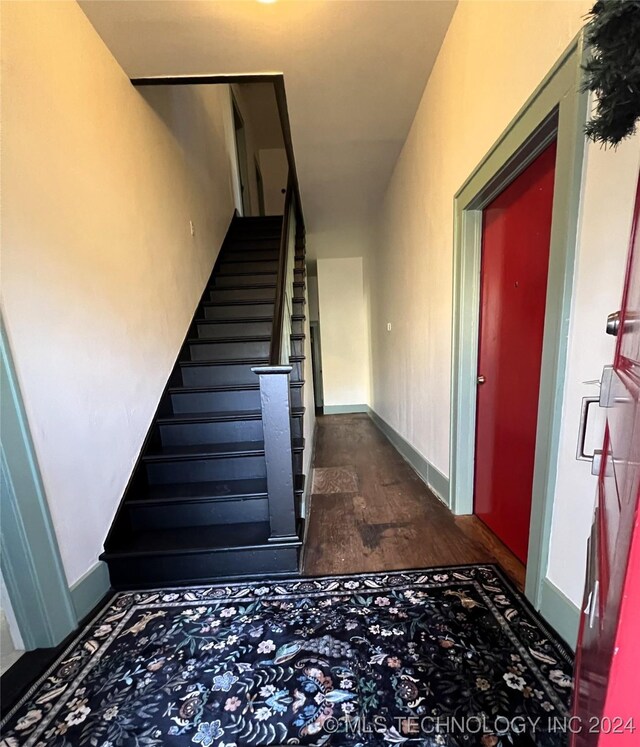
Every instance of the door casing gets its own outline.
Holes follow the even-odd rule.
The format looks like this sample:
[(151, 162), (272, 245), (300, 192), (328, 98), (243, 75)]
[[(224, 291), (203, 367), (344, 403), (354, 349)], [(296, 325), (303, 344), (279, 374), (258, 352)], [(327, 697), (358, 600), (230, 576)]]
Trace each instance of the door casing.
[(472, 514), (473, 505), (476, 419), (476, 386), (479, 334), (482, 210), (557, 137), (557, 152), (538, 416), (529, 543), (525, 593), (536, 608), (540, 608), (543, 581), (546, 573), (562, 409), (582, 173), (585, 144), (583, 130), (586, 119), (588, 96), (581, 91), (582, 69), (585, 54), (584, 37), (581, 31), (455, 196), (451, 410), (450, 452), (451, 510), (457, 514)]
[(236, 98), (231, 91), (232, 112), (234, 127), (234, 133), (240, 193), (242, 209), (242, 215), (246, 217), (251, 214), (251, 204), (246, 142), (246, 134), (244, 122)]
[(77, 626), (77, 618), (64, 570), (22, 399), (3, 321), (0, 316), (0, 391), (1, 395), (0, 460), (0, 552), (2, 559), (2, 569), (7, 591), (26, 650), (56, 646)]

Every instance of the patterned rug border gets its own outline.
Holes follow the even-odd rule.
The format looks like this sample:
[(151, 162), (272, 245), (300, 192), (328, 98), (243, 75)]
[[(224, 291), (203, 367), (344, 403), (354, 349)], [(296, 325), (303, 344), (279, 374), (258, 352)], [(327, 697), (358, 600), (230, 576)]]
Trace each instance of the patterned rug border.
[[(231, 579), (214, 583), (131, 589), (114, 592), (100, 608), (83, 626), (76, 631), (74, 637), (49, 666), (32, 684), (0, 722), (1, 730), (34, 694), (43, 683), (78, 645), (83, 636), (115, 603), (120, 598), (128, 595), (161, 593), (208, 589), (224, 589), (232, 587), (253, 587), (274, 586), (311, 581), (327, 581), (354, 578), (361, 579), (384, 576), (399, 576), (408, 574), (431, 573), (440, 571), (449, 572), (468, 569), (488, 569), (493, 570), (513, 596), (523, 611), (547, 637), (565, 663), (572, 664), (573, 652), (566, 642), (542, 617), (525, 596), (497, 563), (469, 563), (461, 564), (408, 568), (389, 570), (313, 575), (305, 575), (278, 577), (274, 580), (258, 579)], [(225, 597), (219, 597), (217, 601), (223, 601)]]

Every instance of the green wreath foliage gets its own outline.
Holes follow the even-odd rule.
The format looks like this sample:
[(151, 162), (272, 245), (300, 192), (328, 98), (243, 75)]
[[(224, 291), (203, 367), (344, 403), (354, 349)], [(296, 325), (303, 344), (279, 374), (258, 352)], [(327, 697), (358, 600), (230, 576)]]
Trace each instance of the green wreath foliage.
[(598, 98), (597, 110), (585, 128), (586, 135), (594, 141), (616, 146), (624, 139), (634, 134), (640, 114), (640, 0), (598, 0), (588, 15), (589, 20), (586, 29), (586, 39), (591, 48), (592, 57), (584, 67), (586, 75), (584, 89), (594, 92)]

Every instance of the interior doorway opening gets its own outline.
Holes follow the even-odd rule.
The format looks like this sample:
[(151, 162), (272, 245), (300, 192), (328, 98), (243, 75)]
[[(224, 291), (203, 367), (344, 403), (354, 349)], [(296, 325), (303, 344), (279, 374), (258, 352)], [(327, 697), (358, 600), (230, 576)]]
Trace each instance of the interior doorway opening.
[(247, 216), (251, 215), (251, 208), (249, 190), (248, 186), (249, 184), (247, 158), (247, 149), (245, 128), (244, 121), (240, 112), (235, 96), (232, 95), (233, 115), (236, 150), (237, 163), (239, 179), (239, 183), (243, 216)]

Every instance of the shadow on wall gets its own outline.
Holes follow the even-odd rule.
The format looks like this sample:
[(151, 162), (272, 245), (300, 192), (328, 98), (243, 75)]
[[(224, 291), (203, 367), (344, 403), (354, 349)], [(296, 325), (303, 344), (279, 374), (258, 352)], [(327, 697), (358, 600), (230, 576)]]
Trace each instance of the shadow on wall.
[[(230, 85), (213, 83), (209, 85), (151, 86), (138, 89), (139, 93), (171, 132), (183, 152), (185, 160), (197, 183), (208, 184), (212, 178), (207, 166), (214, 161), (216, 140), (235, 141), (235, 149), (231, 165), (237, 204), (246, 216), (282, 215), (288, 174), (288, 164), (273, 83), (234, 84)], [(221, 109), (232, 106), (236, 114), (230, 122), (220, 120), (218, 113)], [(203, 134), (203, 138), (194, 137), (194, 132)], [(203, 157), (202, 141), (206, 149)]]

